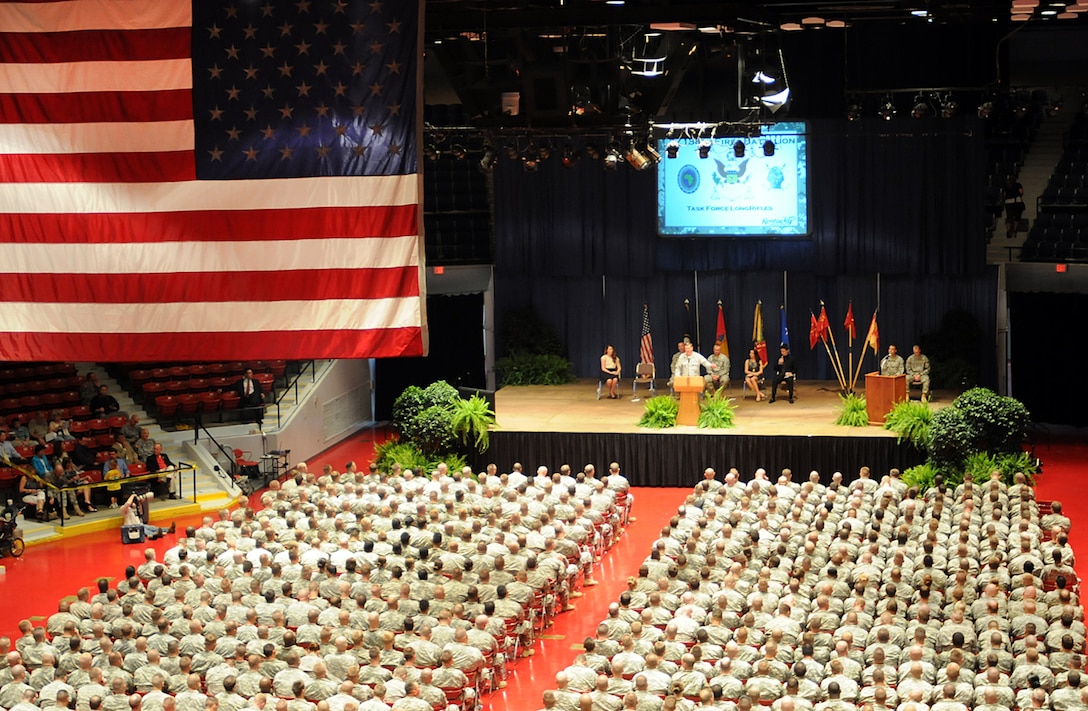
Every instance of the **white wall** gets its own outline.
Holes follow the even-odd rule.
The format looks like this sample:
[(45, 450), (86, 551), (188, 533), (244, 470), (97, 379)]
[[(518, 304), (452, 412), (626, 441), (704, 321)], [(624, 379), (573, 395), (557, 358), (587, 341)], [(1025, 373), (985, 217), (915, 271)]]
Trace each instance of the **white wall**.
[[(316, 384), (309, 388), (296, 410), (286, 417), (280, 430), (266, 433), (265, 438), (253, 432), (252, 425), (242, 428), (211, 428), (216, 440), (229, 449), (240, 448), (256, 459), (269, 450), (291, 450), (288, 461), (293, 464), (307, 459), (337, 444), (356, 432), (372, 424), (372, 388), (370, 360), (334, 360), (326, 370), (319, 372)], [(209, 443), (202, 437), (202, 445), (210, 448)], [(266, 426), (275, 420), (266, 416)], [(246, 429), (247, 433), (238, 433), (238, 429)], [(312, 377), (307, 373), (302, 378)]]

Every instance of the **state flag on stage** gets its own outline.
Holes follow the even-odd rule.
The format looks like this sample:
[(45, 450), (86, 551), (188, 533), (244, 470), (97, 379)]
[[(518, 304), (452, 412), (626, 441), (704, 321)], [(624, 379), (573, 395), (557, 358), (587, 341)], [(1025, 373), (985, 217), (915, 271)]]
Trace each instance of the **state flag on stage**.
[(726, 332), (722, 305), (719, 300), (718, 306), (715, 343), (721, 345), (721, 352), (728, 357), (729, 349)]
[(768, 363), (767, 348), (763, 330), (763, 324), (762, 301), (757, 301), (754, 313), (754, 319), (752, 335), (752, 341), (754, 349), (764, 365)]
[(852, 302), (849, 302), (848, 311), (844, 322), (844, 326), (851, 340), (856, 339), (857, 335), (856, 330), (856, 325), (852, 309)]
[(865, 347), (872, 347), (875, 356), (879, 354), (879, 334), (876, 311), (874, 312), (866, 338)]
[(820, 326), (814, 314), (810, 313), (810, 331), (809, 335), (810, 345), (810, 349), (814, 349), (816, 344), (821, 338), (821, 333)]

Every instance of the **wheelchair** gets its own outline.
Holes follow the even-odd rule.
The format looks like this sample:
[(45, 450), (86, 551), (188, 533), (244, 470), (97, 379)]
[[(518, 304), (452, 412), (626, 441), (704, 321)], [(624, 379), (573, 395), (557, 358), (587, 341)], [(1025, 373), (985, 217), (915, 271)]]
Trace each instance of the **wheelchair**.
[(25, 543), (21, 535), (21, 531), (16, 527), (15, 521), (18, 514), (18, 509), (10, 503), (0, 514), (0, 557), (9, 556), (16, 558), (21, 557), (25, 549)]

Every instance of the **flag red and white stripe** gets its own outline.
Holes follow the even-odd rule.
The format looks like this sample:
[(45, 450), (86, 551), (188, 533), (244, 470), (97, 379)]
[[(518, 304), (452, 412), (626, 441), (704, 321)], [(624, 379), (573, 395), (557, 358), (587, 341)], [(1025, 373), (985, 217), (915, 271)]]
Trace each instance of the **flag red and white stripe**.
[(654, 363), (654, 358), (652, 340), (648, 311), (648, 305), (644, 304), (640, 344), (640, 360), (644, 363)]
[(0, 281), (0, 360), (129, 361), (413, 356), (423, 354), (422, 264), (419, 221), (419, 175), (307, 177), (252, 180), (198, 180), (194, 163), (192, 15), (189, 3), (136, 0), (65, 0), (0, 4)]

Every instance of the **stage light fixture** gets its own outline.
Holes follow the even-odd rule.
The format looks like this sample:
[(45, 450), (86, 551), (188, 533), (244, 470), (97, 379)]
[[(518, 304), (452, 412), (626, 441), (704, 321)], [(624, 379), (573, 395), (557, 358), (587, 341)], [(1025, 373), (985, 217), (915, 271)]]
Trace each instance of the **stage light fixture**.
[(568, 146), (564, 148), (561, 160), (563, 167), (569, 169), (574, 167), (580, 157), (580, 151), (577, 151)]
[(540, 163), (538, 156), (535, 154), (526, 154), (522, 159), (522, 164), (523, 170), (527, 173), (534, 173), (538, 171)]
[(621, 157), (619, 152), (613, 144), (606, 151), (603, 160), (604, 169), (610, 171), (615, 171), (619, 164)]
[(679, 145), (678, 141), (674, 140), (670, 140), (666, 145), (666, 154), (669, 159), (674, 159), (678, 156)]
[(862, 108), (860, 104), (855, 102), (850, 104), (847, 108), (846, 117), (848, 121), (856, 121), (860, 119), (862, 114)]
[(492, 146), (486, 144), (484, 147), (482, 156), (479, 161), (478, 166), (481, 171), (485, 172), (489, 172), (493, 169), (495, 161), (495, 152)]
[(700, 159), (707, 159), (709, 155), (712, 145), (711, 139), (705, 139), (705, 138), (700, 141), (698, 148), (698, 154)]
[(624, 158), (635, 170), (640, 171), (644, 170), (652, 165), (650, 159), (636, 147), (633, 144), (627, 148), (624, 154)]
[(644, 147), (643, 153), (648, 157), (652, 164), (656, 164), (660, 163), (662, 157), (652, 144), (651, 139), (646, 144)]
[(467, 154), (466, 148), (462, 144), (454, 144), (451, 149), (451, 152), (454, 157), (460, 160), (464, 160)]
[(506, 151), (507, 155), (510, 160), (520, 160), (520, 152), (515, 142), (506, 146)]
[(994, 108), (993, 103), (987, 100), (981, 103), (978, 108), (977, 111), (979, 118), (986, 119), (992, 115)]
[(896, 114), (896, 110), (891, 96), (885, 96), (878, 113), (881, 118), (886, 121), (890, 121)]
[(914, 97), (914, 104), (911, 111), (912, 118), (916, 119), (920, 119), (924, 118), (930, 114), (931, 108), (922, 95), (919, 94)]
[(773, 156), (775, 153), (775, 146), (774, 142), (770, 140), (766, 140), (763, 144), (762, 148), (764, 156), (769, 157)]
[(958, 103), (950, 94), (945, 96), (940, 105), (940, 113), (942, 118), (949, 119), (955, 116), (959, 109)]
[(737, 140), (733, 145), (733, 149), (735, 157), (739, 158), (743, 158), (745, 155), (746, 147), (743, 141)]
[(601, 157), (601, 153), (599, 148), (595, 144), (591, 143), (585, 143), (585, 151), (588, 157), (593, 160), (599, 160)]

